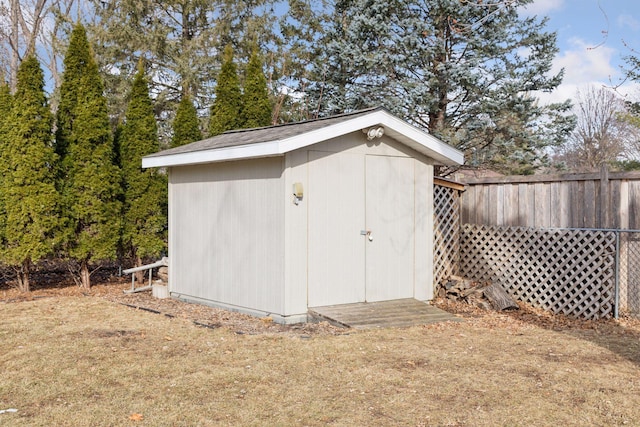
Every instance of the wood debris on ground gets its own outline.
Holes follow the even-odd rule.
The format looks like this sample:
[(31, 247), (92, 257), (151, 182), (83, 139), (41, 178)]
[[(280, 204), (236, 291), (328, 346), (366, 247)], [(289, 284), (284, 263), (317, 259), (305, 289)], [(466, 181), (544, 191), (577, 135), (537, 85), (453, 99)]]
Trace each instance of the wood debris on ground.
[(477, 281), (455, 276), (451, 276), (450, 278), (443, 281), (439, 287), (438, 294), (440, 298), (463, 302), (485, 310), (495, 310), (499, 311), (506, 310), (519, 309), (517, 302), (505, 291), (500, 284), (489, 281)]

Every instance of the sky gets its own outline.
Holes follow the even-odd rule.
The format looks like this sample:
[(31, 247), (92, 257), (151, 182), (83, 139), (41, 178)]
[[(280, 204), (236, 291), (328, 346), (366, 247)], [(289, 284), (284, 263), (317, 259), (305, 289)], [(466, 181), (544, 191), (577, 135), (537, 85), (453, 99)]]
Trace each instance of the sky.
[(621, 69), (625, 64), (623, 58), (628, 55), (640, 56), (640, 1), (636, 0), (535, 0), (527, 9), (527, 13), (550, 17), (546, 30), (557, 32), (557, 43), (560, 50), (554, 61), (553, 71), (557, 72), (564, 67), (565, 73), (563, 83), (554, 93), (540, 95), (541, 101), (552, 102), (575, 98), (576, 90), (592, 85), (614, 87), (619, 94), (629, 100), (640, 100), (640, 84), (624, 80), (624, 75)]

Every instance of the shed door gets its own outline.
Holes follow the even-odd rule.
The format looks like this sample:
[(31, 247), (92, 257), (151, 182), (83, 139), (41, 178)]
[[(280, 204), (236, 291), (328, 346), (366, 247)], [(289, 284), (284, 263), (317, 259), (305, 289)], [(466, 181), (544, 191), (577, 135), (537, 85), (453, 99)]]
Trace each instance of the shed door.
[(367, 230), (371, 231), (372, 241), (366, 240), (366, 301), (372, 302), (414, 297), (414, 177), (413, 162), (411, 158), (380, 156), (366, 156), (366, 216)]
[[(308, 306), (318, 306), (408, 298), (413, 296), (414, 253), (414, 176), (412, 158), (378, 156), (367, 156), (339, 153), (309, 152), (308, 229)], [(362, 231), (371, 231), (371, 241)]]
[(308, 306), (320, 306), (360, 302), (365, 301), (365, 240), (358, 233), (365, 223), (364, 200), (365, 192), (364, 179), (365, 167), (363, 155), (339, 154), (309, 151), (309, 166), (308, 217)]

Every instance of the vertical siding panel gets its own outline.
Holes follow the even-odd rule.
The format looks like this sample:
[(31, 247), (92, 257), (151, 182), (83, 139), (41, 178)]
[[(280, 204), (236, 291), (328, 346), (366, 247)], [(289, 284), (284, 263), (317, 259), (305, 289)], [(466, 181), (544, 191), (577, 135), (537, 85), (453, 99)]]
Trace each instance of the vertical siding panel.
[[(286, 262), (284, 298), (284, 315), (307, 314), (307, 248), (308, 226), (307, 222), (308, 214), (309, 183), (308, 176), (308, 156), (306, 150), (297, 150), (286, 154), (284, 189), (285, 193), (283, 201), (285, 212), (285, 258)], [(304, 193), (302, 201), (297, 205), (293, 204), (292, 189), (295, 182), (302, 183)]]
[(282, 182), (283, 158), (264, 159), (174, 168), (171, 173), (174, 187), (173, 195), (172, 224), (174, 228), (170, 270), (174, 269), (177, 276), (176, 285), (171, 290), (183, 295), (248, 309), (282, 313), (283, 309), (284, 257), (284, 189)]
[(460, 197), (460, 213), (461, 223), (470, 223), (469, 217), (470, 197), (471, 193), (473, 190), (473, 186), (468, 185), (465, 191), (461, 192)]
[(505, 201), (505, 185), (500, 184), (496, 186), (496, 192), (495, 196), (496, 198), (495, 202), (496, 218), (496, 225), (503, 226), (505, 225), (505, 217), (504, 213)]
[(629, 229), (640, 229), (640, 181), (629, 181)]
[(473, 186), (469, 186), (471, 192), (468, 199), (469, 203), (468, 208), (468, 223), (475, 224), (479, 224), (477, 216), (478, 210), (478, 196), (479, 186)]
[(464, 192), (461, 193), (461, 199), (463, 203), (462, 213), (461, 218), (462, 223), (466, 223), (475, 224), (477, 223), (475, 215), (477, 211), (475, 207), (477, 206), (476, 200), (477, 186), (469, 185)]
[[(176, 253), (176, 240), (174, 234), (176, 229), (175, 218), (176, 216), (175, 211), (177, 207), (174, 194), (175, 188), (175, 184), (172, 183), (173, 179), (172, 167), (167, 170), (168, 176), (168, 253), (170, 264), (172, 260), (172, 254)], [(168, 272), (169, 273), (168, 290), (169, 292), (173, 292), (173, 285), (177, 280), (176, 271), (170, 266)]]
[(629, 181), (621, 180), (620, 183), (620, 190), (619, 213), (618, 215), (619, 219), (619, 225), (621, 229), (629, 229), (630, 204), (629, 199)]
[(416, 159), (415, 161), (415, 185), (414, 189), (415, 193), (414, 199), (415, 203), (414, 219), (415, 223), (415, 236), (414, 243), (415, 247), (414, 256), (414, 269), (415, 273), (414, 282), (414, 298), (421, 300), (429, 300), (434, 298), (433, 291), (434, 280), (433, 273), (434, 224), (433, 220), (434, 212), (433, 191), (428, 190), (433, 188), (433, 166), (424, 163)]
[(559, 204), (560, 218), (559, 227), (571, 227), (571, 208), (569, 195), (570, 193), (570, 183), (565, 181), (559, 183), (559, 198), (558, 202)]
[(610, 210), (607, 228), (620, 228), (620, 180), (609, 180), (609, 206)]
[(527, 189), (528, 191), (528, 184), (518, 184), (518, 202), (519, 200), (518, 209), (518, 219), (517, 226), (527, 226), (527, 219), (529, 212), (529, 199)]
[(528, 208), (525, 225), (528, 227), (535, 227), (535, 189), (537, 184), (535, 183), (527, 185), (527, 190)]
[(487, 198), (486, 194), (487, 192), (487, 187), (483, 186), (476, 186), (476, 224), (488, 224), (488, 220)]
[(507, 184), (503, 186), (504, 195), (503, 196), (504, 203), (503, 212), (503, 224), (507, 226), (512, 226), (517, 225), (517, 211), (518, 207), (517, 202), (517, 187), (511, 184)]
[(561, 210), (562, 203), (560, 195), (561, 189), (561, 183), (557, 182), (553, 182), (549, 184), (550, 212), (550, 227), (561, 227), (561, 219), (562, 215)]
[(539, 183), (535, 185), (534, 194), (534, 207), (534, 225), (537, 227), (549, 227), (550, 222), (549, 215), (550, 204), (549, 199), (549, 191), (547, 183)]
[(581, 181), (570, 181), (570, 199), (571, 227), (581, 228), (584, 227), (584, 213), (583, 204), (584, 188)]
[(488, 204), (487, 208), (488, 216), (488, 220), (487, 224), (492, 225), (498, 225), (498, 190), (499, 184), (494, 184), (488, 188), (488, 196), (487, 200)]
[(584, 181), (584, 197), (583, 201), (584, 217), (584, 223), (583, 227), (590, 228), (594, 228), (597, 226), (596, 217), (596, 212), (598, 209), (596, 205), (597, 204), (596, 189), (595, 181), (591, 180), (586, 180), (588, 181)]

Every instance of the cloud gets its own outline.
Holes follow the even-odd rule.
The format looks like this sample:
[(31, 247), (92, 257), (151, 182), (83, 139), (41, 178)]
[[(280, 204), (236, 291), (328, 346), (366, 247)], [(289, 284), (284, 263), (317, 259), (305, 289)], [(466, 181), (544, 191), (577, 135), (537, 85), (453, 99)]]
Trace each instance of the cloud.
[(524, 6), (524, 10), (527, 15), (546, 15), (552, 11), (561, 9), (563, 7), (565, 0), (536, 0), (529, 4)]
[(627, 28), (633, 31), (636, 31), (640, 30), (640, 22), (631, 15), (627, 14), (623, 14), (618, 16), (617, 20), (617, 24), (622, 28)]
[[(593, 44), (578, 38), (574, 38), (569, 41), (570, 48), (564, 51), (554, 59), (551, 73), (554, 75), (564, 69), (563, 83), (552, 93), (541, 93), (537, 94), (542, 102), (558, 102), (575, 97), (577, 89), (590, 85), (613, 87), (622, 83), (622, 74), (620, 69), (613, 65), (614, 59), (618, 52), (613, 48), (606, 45), (601, 45), (597, 47)], [(626, 88), (620, 87), (619, 92), (626, 93)]]
[(581, 83), (587, 81), (607, 81), (618, 76), (619, 70), (612, 65), (613, 59), (617, 52), (615, 49), (606, 45), (595, 45), (575, 37), (569, 40), (569, 44), (570, 48), (566, 50), (554, 60), (553, 67), (553, 71), (557, 72), (564, 67), (565, 71), (564, 83)]

